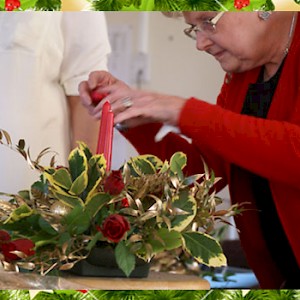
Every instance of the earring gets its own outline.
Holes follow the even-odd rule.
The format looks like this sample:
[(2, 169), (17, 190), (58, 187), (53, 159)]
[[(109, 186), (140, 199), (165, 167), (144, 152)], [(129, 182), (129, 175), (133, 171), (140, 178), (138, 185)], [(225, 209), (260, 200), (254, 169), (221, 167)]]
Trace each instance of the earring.
[(258, 14), (259, 18), (264, 21), (268, 20), (272, 13), (273, 12), (267, 11), (259, 11)]

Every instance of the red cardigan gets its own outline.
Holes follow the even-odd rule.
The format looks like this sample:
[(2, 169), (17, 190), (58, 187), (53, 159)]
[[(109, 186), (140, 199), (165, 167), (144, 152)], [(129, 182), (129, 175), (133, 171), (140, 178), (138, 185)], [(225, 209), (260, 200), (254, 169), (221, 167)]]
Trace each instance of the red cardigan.
[(280, 288), (283, 280), (269, 254), (259, 224), (258, 214), (251, 196), (249, 181), (245, 173), (236, 169), (234, 173), (230, 167), (234, 164), (268, 179), (275, 204), (284, 229), (300, 267), (300, 225), (298, 228), (300, 211), (300, 13), (298, 19), (292, 44), (284, 65), (282, 72), (267, 118), (263, 119), (240, 114), (249, 84), (256, 82), (260, 68), (226, 77), (219, 96), (216, 105), (192, 98), (187, 101), (180, 115), (179, 125), (181, 132), (192, 139), (192, 145), (174, 133), (169, 133), (162, 141), (155, 143), (154, 138), (162, 124), (148, 124), (130, 130), (124, 135), (136, 148), (139, 153), (149, 153), (157, 155), (163, 159), (168, 159), (176, 151), (184, 151), (188, 156), (187, 173), (200, 173), (203, 169), (200, 154), (204, 157), (209, 166), (215, 171), (216, 175), (223, 178), (218, 187), (219, 190), (228, 184), (232, 203), (248, 202), (252, 204), (246, 208), (253, 208), (236, 217), (236, 223), (239, 230), (241, 242), (249, 263), (258, 278), (261, 288)]

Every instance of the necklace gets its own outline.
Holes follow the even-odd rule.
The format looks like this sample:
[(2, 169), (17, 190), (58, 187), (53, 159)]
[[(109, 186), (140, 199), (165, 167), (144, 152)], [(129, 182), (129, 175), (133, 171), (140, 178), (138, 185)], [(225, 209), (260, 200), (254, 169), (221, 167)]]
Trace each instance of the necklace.
[(289, 32), (288, 41), (284, 51), (284, 57), (288, 54), (290, 45), (291, 45), (291, 39), (295, 28), (296, 20), (296, 14), (298, 13), (294, 13), (291, 24)]
[[(285, 48), (283, 52), (283, 56), (281, 61), (280, 64), (282, 64), (282, 63), (286, 57), (289, 51), (290, 46), (292, 41), (292, 37), (294, 32), (296, 21), (296, 19), (297, 13), (294, 13), (293, 16), (291, 23), (291, 25), (289, 31), (288, 40)], [(275, 71), (279, 68), (277, 67), (274, 72), (274, 68), (271, 69), (266, 67), (266, 65), (265, 64), (264, 73), (264, 81), (268, 81), (276, 72)]]

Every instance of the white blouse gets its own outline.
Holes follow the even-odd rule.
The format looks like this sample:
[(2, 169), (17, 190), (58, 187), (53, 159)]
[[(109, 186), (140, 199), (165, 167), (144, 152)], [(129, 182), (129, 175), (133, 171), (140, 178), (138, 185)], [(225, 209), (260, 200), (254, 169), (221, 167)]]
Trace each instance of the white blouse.
[[(65, 95), (78, 95), (78, 83), (87, 78), (89, 73), (94, 70), (107, 69), (107, 56), (110, 51), (104, 12), (0, 12), (0, 128), (7, 130), (11, 136), (13, 143), (17, 143), (20, 138), (25, 139), (33, 159), (40, 151), (48, 147), (58, 153), (57, 160), (59, 164), (65, 164), (70, 148), (70, 135), (68, 106)], [(30, 170), (25, 160), (18, 154), (0, 145), (0, 192), (9, 192), (14, 193), (22, 189), (28, 189), (35, 178), (40, 175), (35, 171)], [(51, 159), (47, 156), (46, 163)]]

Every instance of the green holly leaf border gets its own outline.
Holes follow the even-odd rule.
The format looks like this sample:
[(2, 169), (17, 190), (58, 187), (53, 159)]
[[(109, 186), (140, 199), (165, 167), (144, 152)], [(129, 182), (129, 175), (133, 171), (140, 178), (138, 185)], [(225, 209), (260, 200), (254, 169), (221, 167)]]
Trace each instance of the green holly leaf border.
[[(20, 8), (14, 11), (34, 10), (37, 11), (56, 11), (61, 9), (61, 0), (20, 0), (21, 4)], [(5, 0), (0, 0), (0, 10), (3, 11), (5, 7)]]
[[(88, 0), (90, 3), (90, 9), (96, 11), (189, 11), (222, 11), (226, 10), (231, 11), (255, 11), (260, 10), (271, 11), (276, 10), (272, 0), (250, 0), (250, 5), (239, 10), (234, 7), (234, 0)], [(61, 9), (61, 0), (21, 0), (21, 5), (19, 9), (14, 11), (34, 10), (39, 11), (56, 11)], [(4, 11), (5, 4), (5, 0), (0, 0), (0, 10)], [(294, 0), (296, 4), (300, 4), (298, 0)]]

